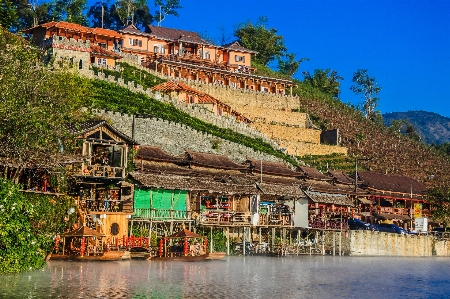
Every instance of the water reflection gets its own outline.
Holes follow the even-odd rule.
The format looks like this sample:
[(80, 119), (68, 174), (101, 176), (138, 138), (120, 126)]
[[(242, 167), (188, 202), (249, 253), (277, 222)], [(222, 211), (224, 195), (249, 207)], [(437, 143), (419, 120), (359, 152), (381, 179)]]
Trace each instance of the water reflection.
[(45, 269), (17, 275), (2, 275), (0, 287), (0, 298), (274, 298), (379, 298), (381, 294), (391, 298), (446, 298), (450, 283), (450, 260), (445, 258), (395, 258), (308, 256), (279, 258), (265, 257), (231, 257), (222, 261), (184, 262), (136, 261), (102, 262), (81, 262), (49, 261)]

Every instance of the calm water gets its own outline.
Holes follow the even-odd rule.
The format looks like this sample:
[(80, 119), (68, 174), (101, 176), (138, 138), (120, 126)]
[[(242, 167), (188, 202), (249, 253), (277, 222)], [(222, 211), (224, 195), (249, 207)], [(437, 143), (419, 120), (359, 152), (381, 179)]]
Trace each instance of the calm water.
[(442, 298), (450, 298), (450, 258), (406, 258), (302, 256), (281, 258), (273, 257), (230, 257), (221, 261), (181, 262), (137, 261), (139, 260), (112, 262), (77, 262), (49, 261), (45, 269), (18, 275), (0, 275), (0, 298), (278, 298)]

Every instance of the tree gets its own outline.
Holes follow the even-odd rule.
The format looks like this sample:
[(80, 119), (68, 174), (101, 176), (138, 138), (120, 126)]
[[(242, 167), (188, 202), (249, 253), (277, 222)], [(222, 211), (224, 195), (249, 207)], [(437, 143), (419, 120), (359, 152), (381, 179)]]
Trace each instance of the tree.
[(74, 199), (65, 196), (58, 197), (25, 193), (21, 192), (21, 186), (13, 184), (11, 181), (0, 178), (0, 212), (2, 216), (0, 219), (0, 273), (13, 273), (42, 268), (45, 264), (45, 258), (51, 252), (54, 242), (55, 236), (64, 232), (65, 228), (70, 227), (75, 221), (75, 214), (69, 215), (68, 211), (74, 210), (75, 206)]
[(39, 4), (35, 1), (31, 2), (31, 3), (26, 0), (13, 0), (17, 10), (19, 21), (17, 31), (37, 26), (39, 24), (51, 21), (53, 19), (51, 13), (53, 6), (50, 2), (43, 2)]
[(408, 119), (400, 119), (398, 120), (392, 120), (390, 123), (389, 128), (391, 132), (396, 133), (396, 134), (401, 133), (414, 140), (420, 142), (421, 138), (421, 136), (419, 135), (414, 127)]
[(117, 13), (115, 4), (110, 4), (109, 1), (103, 2), (105, 1), (98, 1), (88, 9), (87, 16), (91, 22), (93, 27), (105, 28), (115, 30), (117, 30), (124, 26)]
[(442, 222), (447, 227), (450, 223), (450, 188), (447, 186), (443, 186), (441, 187), (437, 187), (429, 190), (427, 195), (427, 199), (428, 199), (432, 207), (432, 213), (431, 217), (436, 221)]
[(350, 88), (354, 93), (358, 95), (362, 95), (364, 102), (362, 106), (362, 110), (366, 118), (373, 120), (375, 119), (375, 110), (378, 105), (379, 98), (377, 96), (381, 89), (378, 85), (376, 81), (375, 77), (369, 77), (367, 69), (359, 69), (354, 73), (352, 82), (356, 83)]
[(338, 75), (337, 71), (333, 71), (330, 69), (322, 70), (324, 69), (315, 69), (313, 76), (308, 72), (303, 72), (304, 78), (304, 83), (305, 83), (313, 87), (318, 89), (324, 93), (328, 94), (336, 98), (339, 96), (340, 90), (340, 84), (339, 80), (343, 80), (344, 78)]
[(160, 26), (162, 21), (164, 20), (167, 15), (172, 15), (176, 17), (178, 17), (179, 16), (177, 10), (183, 7), (180, 4), (180, 0), (155, 0), (155, 7), (159, 8), (159, 10), (156, 10), (155, 18), (154, 19), (158, 22), (158, 26)]
[(13, 2), (9, 0), (0, 0), (0, 26), (4, 28), (9, 29), (18, 25), (19, 21), (18, 16), (17, 9)]
[(58, 20), (65, 21), (82, 25), (87, 26), (89, 25), (86, 16), (84, 12), (87, 8), (87, 0), (56, 0), (52, 8), (52, 16), (54, 20)]
[(290, 76), (291, 77), (297, 72), (300, 67), (301, 63), (306, 60), (306, 61), (310, 61), (309, 60), (308, 58), (302, 58), (296, 62), (295, 58), (295, 54), (286, 54), (281, 57), (278, 57), (278, 72), (284, 75)]
[(66, 130), (66, 123), (86, 119), (86, 113), (81, 109), (90, 97), (88, 81), (68, 71), (58, 68), (49, 69), (40, 62), (41, 54), (33, 48), (24, 46), (26, 41), (8, 32), (0, 30), (0, 87), (0, 116), (0, 156), (14, 162), (17, 166), (16, 176), (20, 174), (21, 170), (31, 163), (35, 165), (42, 165), (55, 158), (59, 150), (60, 141), (69, 140), (73, 138)]
[[(259, 52), (252, 61), (266, 66), (274, 60), (282, 57), (287, 54), (287, 49), (284, 44), (284, 40), (283, 36), (278, 35), (275, 28), (266, 29), (266, 24), (269, 20), (265, 17), (260, 17), (254, 26), (249, 20), (246, 24), (240, 24), (233, 34), (237, 37), (241, 46)], [(294, 57), (288, 55), (288, 60)]]

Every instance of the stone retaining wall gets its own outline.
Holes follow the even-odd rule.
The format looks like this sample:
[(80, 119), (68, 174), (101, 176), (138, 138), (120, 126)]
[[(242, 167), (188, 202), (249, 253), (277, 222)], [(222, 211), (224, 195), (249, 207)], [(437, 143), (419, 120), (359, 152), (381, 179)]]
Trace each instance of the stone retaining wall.
[[(135, 118), (135, 140), (143, 145), (160, 146), (165, 151), (175, 156), (183, 154), (186, 150), (208, 153), (226, 155), (237, 163), (241, 163), (248, 158), (277, 162), (283, 161), (275, 157), (252, 149), (208, 134), (204, 134), (184, 125), (155, 118)], [(132, 116), (118, 113), (103, 111), (98, 111), (98, 115), (102, 118), (110, 120), (113, 126), (129, 136), (133, 136), (132, 127)]]

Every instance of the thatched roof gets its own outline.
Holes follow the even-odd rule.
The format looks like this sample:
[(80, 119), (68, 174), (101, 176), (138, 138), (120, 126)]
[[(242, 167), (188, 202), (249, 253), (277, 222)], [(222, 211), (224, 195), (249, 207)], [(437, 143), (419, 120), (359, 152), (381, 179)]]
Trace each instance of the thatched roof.
[(182, 160), (180, 157), (176, 157), (169, 154), (161, 149), (161, 147), (157, 146), (140, 146), (136, 156), (137, 159), (141, 159), (151, 161), (173, 162), (176, 163), (176, 162), (180, 162)]
[(319, 172), (316, 168), (301, 166), (299, 166), (297, 170), (302, 172), (307, 178), (317, 180), (328, 180), (328, 181), (332, 180), (332, 178)]
[(130, 174), (131, 177), (143, 186), (151, 188), (156, 188), (177, 190), (200, 191), (207, 191), (210, 193), (233, 194), (254, 194), (259, 193), (253, 185), (242, 185), (221, 183), (213, 181), (211, 178), (203, 177), (196, 177), (164, 174), (166, 175), (148, 174), (135, 172)]
[(68, 132), (80, 138), (86, 138), (88, 134), (100, 127), (105, 127), (109, 131), (113, 133), (124, 143), (131, 145), (137, 145), (138, 143), (128, 136), (114, 127), (104, 120), (92, 120), (75, 124), (71, 123), (66, 125)]
[(426, 194), (426, 186), (422, 183), (413, 178), (403, 176), (377, 173), (362, 171), (358, 171), (358, 175), (359, 179), (362, 183), (362, 185), (372, 190), (382, 191), (403, 193), (410, 194)]
[(86, 226), (81, 226), (81, 227), (77, 229), (64, 234), (64, 236), (69, 237), (101, 237), (106, 235), (102, 234), (101, 233)]
[(263, 174), (269, 174), (281, 176), (302, 177), (304, 173), (297, 172), (290, 169), (286, 164), (278, 162), (272, 162), (259, 160), (247, 159), (245, 162), (246, 165), (248, 165), (250, 171), (255, 175), (261, 173), (261, 169)]
[(194, 233), (186, 229), (183, 229), (167, 237), (170, 238), (204, 238), (204, 237)]
[(184, 162), (190, 165), (216, 168), (221, 169), (241, 170), (245, 170), (246, 167), (240, 164), (238, 164), (230, 160), (227, 156), (223, 155), (204, 153), (189, 151), (186, 150), (184, 157)]
[(286, 196), (290, 196), (298, 198), (300, 197), (304, 197), (304, 194), (301, 189), (299, 185), (285, 185), (273, 184), (257, 183), (256, 185), (258, 189), (262, 192), (267, 195)]
[(353, 179), (343, 172), (341, 171), (333, 171), (329, 170), (328, 172), (335, 180), (337, 182), (344, 184), (355, 184), (354, 179)]
[(334, 194), (317, 192), (304, 190), (304, 194), (312, 201), (316, 203), (322, 203), (339, 205), (344, 206), (353, 206), (353, 204), (351, 200), (345, 195), (341, 194)]

